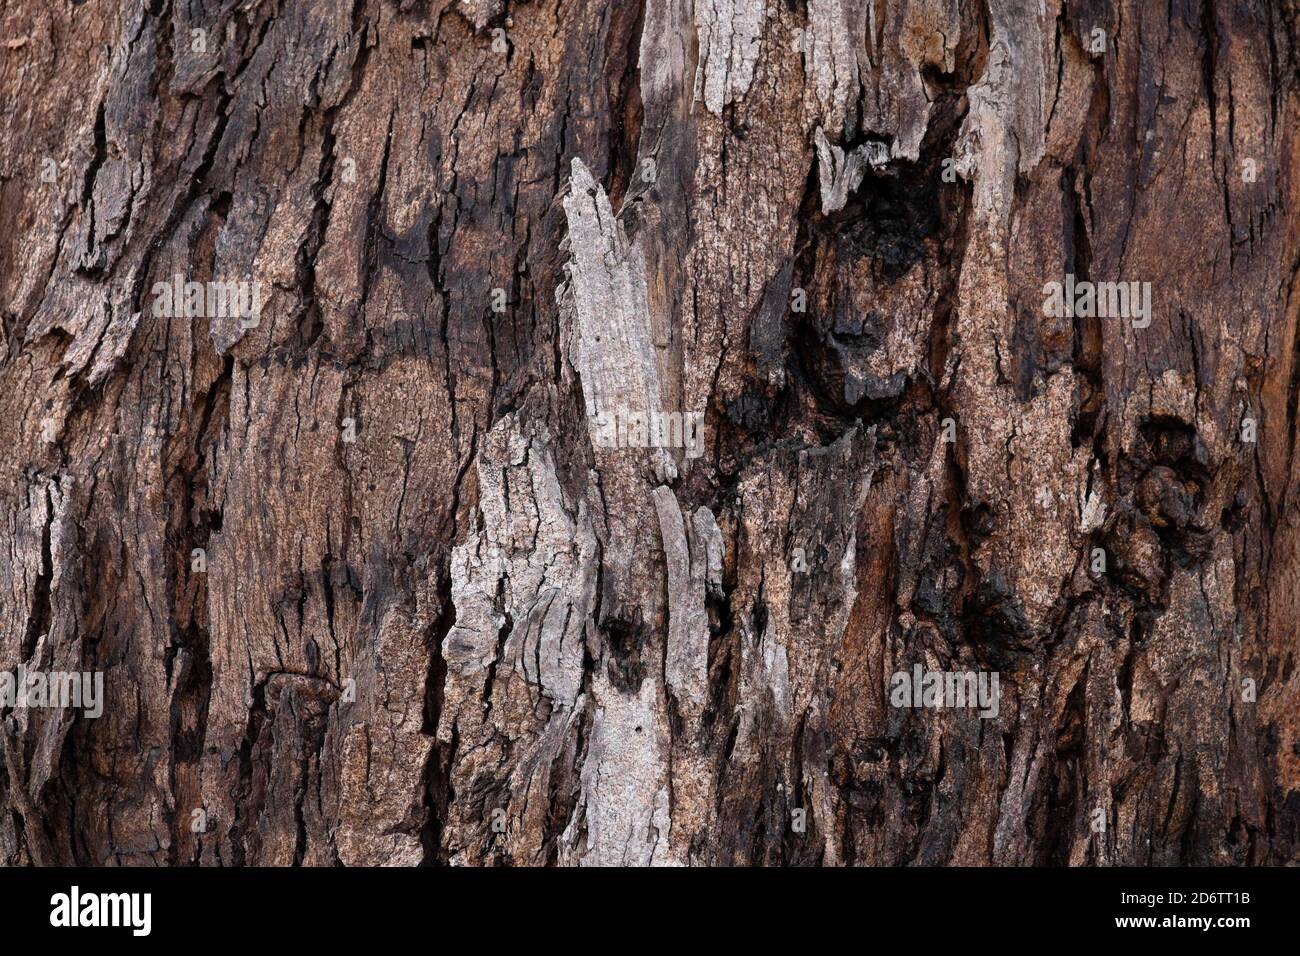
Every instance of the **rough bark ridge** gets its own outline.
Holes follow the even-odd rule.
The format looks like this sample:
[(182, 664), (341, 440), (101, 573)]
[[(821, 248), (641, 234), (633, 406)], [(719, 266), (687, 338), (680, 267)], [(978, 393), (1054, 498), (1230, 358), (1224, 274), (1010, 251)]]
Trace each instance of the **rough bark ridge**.
[[(1300, 389), (1300, 29), (1294, 0), (1037, 0), (535, 0), (4, 3), (0, 29), (0, 668), (103, 671), (104, 713), (0, 703), (0, 859), (10, 864), (1262, 864), (1300, 861), (1300, 495), (1296, 436)], [(891, 675), (913, 669), (997, 673), (999, 712), (891, 706)], [(1151, 283), (1151, 321), (1044, 315), (1044, 286), (1064, 278)], [(262, 290), (261, 317), (159, 318), (155, 283), (248, 280)], [(702, 449), (613, 447), (598, 434), (601, 417), (650, 410), (704, 415)]]

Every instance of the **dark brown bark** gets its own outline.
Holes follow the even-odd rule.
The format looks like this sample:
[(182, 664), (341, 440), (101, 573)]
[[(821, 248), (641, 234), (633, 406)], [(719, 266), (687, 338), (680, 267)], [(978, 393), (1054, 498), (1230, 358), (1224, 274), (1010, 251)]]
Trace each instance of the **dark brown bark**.
[[(0, 860), (10, 864), (1274, 864), (1300, 861), (1299, 499), (1300, 247), (1296, 6), (1292, 3), (910, 0), (457, 2), (32, 4), (0, 4), (0, 669), (103, 672), (104, 712), (0, 704)], [(892, 703), (893, 674), (913, 669), (998, 675), (997, 714)], [(1150, 325), (1120, 317), (1052, 317), (1044, 288), (1069, 274), (1081, 281), (1151, 283)], [(598, 416), (623, 410), (703, 414), (703, 448), (606, 448)], [(158, 316), (156, 283), (250, 281), (262, 291), (260, 318)]]

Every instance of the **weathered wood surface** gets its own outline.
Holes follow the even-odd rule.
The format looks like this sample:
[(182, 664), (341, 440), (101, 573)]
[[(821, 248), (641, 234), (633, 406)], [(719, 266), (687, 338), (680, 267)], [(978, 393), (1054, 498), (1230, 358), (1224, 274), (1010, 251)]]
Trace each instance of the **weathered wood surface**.
[[(0, 668), (103, 671), (105, 712), (0, 706), (0, 859), (9, 864), (1254, 864), (1300, 862), (1300, 459), (1295, 455), (1300, 382), (1300, 16), (1294, 1), (1013, 0), (536, 0), (45, 4), (3, 0), (0, 35)], [(890, 675), (914, 667), (998, 674), (998, 713), (891, 706)], [(1152, 284), (1152, 321), (1044, 315), (1043, 286), (1065, 276)], [(593, 416), (631, 408), (704, 415), (702, 451), (613, 448), (595, 439)], [(261, 319), (157, 317), (155, 282), (255, 281)]]

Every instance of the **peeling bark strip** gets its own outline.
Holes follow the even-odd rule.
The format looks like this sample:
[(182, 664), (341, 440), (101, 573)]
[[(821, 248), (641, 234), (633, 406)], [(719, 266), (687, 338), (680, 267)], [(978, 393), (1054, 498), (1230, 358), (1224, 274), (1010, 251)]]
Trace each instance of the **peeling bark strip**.
[(699, 56), (695, 84), (695, 99), (703, 99), (710, 112), (720, 116), (726, 104), (745, 95), (752, 81), (760, 49), (765, 13), (765, 0), (700, 0), (695, 9), (696, 31), (699, 47)]
[[(1293, 0), (1254, 4), (965, 0), (687, 0), (187, 5), (97, 2), (0, 7), (0, 189), (0, 672), (103, 675), (102, 715), (9, 697), (0, 704), (0, 861), (9, 864), (235, 865), (1279, 864), (1300, 862), (1300, 454), (1300, 9)], [(598, 429), (700, 414), (700, 443), (605, 437)]]

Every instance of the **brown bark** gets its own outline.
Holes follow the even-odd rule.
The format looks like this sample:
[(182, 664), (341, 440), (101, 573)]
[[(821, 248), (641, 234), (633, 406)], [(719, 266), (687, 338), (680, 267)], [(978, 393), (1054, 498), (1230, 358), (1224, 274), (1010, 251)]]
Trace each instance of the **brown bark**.
[[(871, 0), (600, 0), (25, 4), (0, 7), (0, 668), (103, 672), (103, 716), (66, 708), (0, 705), (0, 860), (10, 864), (1262, 864), (1300, 861), (1299, 589), (1300, 187), (1295, 2)], [(892, 675), (913, 669), (998, 675), (998, 713), (892, 704)], [(1090, 282), (1150, 282), (1152, 320), (1045, 314), (1045, 285), (1068, 275)], [(262, 292), (260, 318), (159, 316), (157, 282), (249, 280)], [(703, 414), (703, 449), (605, 447), (598, 416), (623, 410)]]

